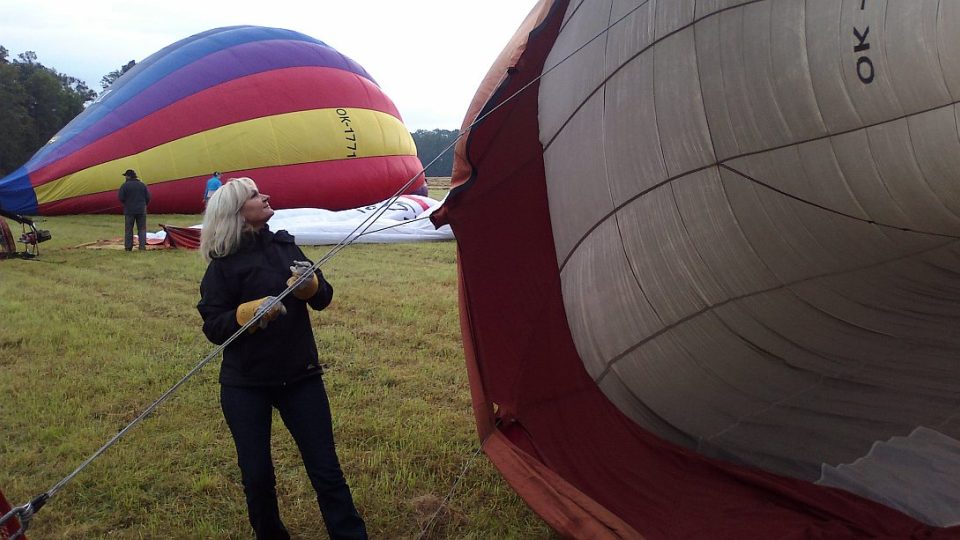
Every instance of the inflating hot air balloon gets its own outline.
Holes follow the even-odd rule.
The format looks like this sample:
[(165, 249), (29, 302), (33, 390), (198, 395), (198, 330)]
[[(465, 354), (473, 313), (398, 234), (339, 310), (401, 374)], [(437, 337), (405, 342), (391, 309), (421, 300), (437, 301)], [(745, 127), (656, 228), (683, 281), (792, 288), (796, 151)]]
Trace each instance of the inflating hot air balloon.
[(488, 74), (463, 125), (479, 121), (459, 144), (452, 191), (434, 222), (451, 224), (458, 241), (463, 329), (477, 423), (485, 451), (516, 491), (558, 532), (582, 538), (960, 538), (960, 143), (955, 96), (960, 96), (960, 3), (930, 0), (815, 2), (798, 0), (542, 1), (538, 4)]
[[(0, 181), (0, 208), (23, 214), (52, 214), (120, 212), (116, 194), (125, 169), (134, 169), (152, 190), (151, 213), (198, 212), (201, 208), (205, 180), (216, 170), (225, 177), (250, 176), (270, 194), (275, 208), (310, 207), (340, 210), (387, 199), (422, 170), (414, 144), (394, 105), (362, 67), (321, 41), (290, 30), (249, 26), (213, 29), (187, 38), (156, 52), (118, 79), (103, 95), (63, 129), (25, 165)], [(422, 177), (411, 184), (406, 192), (425, 192)]]

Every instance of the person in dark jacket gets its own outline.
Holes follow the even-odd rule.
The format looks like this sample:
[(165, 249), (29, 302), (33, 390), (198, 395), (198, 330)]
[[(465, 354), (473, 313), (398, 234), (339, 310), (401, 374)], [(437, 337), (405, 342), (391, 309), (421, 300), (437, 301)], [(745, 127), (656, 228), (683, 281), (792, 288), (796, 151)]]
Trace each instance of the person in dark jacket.
[(290, 537), (280, 517), (270, 447), (272, 408), (276, 408), (298, 446), (331, 539), (367, 539), (365, 523), (357, 511), (336, 454), (330, 410), (307, 306), (318, 311), (330, 304), (334, 290), (318, 269), (279, 303), (271, 306), (277, 295), (310, 271), (311, 263), (287, 231), (272, 232), (266, 224), (273, 214), (268, 195), (259, 193), (255, 182), (248, 178), (229, 179), (209, 200), (203, 219), (200, 252), (209, 263), (200, 285), (201, 298), (197, 308), (203, 320), (203, 331), (210, 341), (220, 345), (257, 316), (262, 317), (224, 349), (219, 378), (221, 407), (236, 446), (250, 522), (258, 539), (286, 539)]
[(137, 228), (139, 250), (146, 250), (146, 218), (147, 206), (150, 201), (150, 193), (148, 188), (138, 177), (134, 170), (128, 169), (123, 174), (125, 180), (118, 191), (118, 199), (123, 204), (124, 220), (124, 246), (126, 251), (131, 251), (133, 246), (133, 226), (135, 221)]

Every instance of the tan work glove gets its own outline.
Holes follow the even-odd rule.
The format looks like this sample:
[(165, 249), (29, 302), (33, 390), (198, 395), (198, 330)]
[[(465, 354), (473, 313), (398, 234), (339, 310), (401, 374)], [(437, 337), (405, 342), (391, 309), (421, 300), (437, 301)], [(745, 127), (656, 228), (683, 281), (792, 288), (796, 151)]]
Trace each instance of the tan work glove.
[(301, 282), (297, 288), (293, 289), (292, 294), (297, 298), (305, 301), (312, 297), (317, 291), (319, 287), (319, 281), (312, 269), (312, 264), (308, 261), (294, 261), (294, 264), (290, 266), (292, 276), (287, 281), (287, 286), (290, 286), (305, 273), (309, 272), (310, 277)]
[(266, 304), (276, 297), (268, 296), (257, 300), (248, 301), (237, 307), (236, 314), (236, 320), (242, 326), (252, 319), (262, 314), (257, 323), (248, 329), (248, 333), (253, 333), (259, 329), (265, 329), (270, 322), (280, 316), (285, 315), (287, 311), (282, 302), (278, 302), (267, 311)]

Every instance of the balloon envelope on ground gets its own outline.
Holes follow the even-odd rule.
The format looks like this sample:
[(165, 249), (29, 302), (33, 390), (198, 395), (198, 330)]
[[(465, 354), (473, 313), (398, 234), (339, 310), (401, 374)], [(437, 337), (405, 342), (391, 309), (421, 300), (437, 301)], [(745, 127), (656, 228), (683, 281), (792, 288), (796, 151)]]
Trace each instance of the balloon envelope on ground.
[(960, 363), (960, 250), (960, 149), (955, 98), (960, 92), (960, 5), (926, 0), (911, 2), (696, 1), (632, 2), (543, 0), (533, 11), (483, 82), (464, 124), (484, 118), (459, 145), (452, 190), (434, 222), (451, 224), (458, 241), (462, 320), (476, 416), (485, 451), (520, 495), (556, 529), (573, 537), (726, 538), (842, 537), (953, 538), (960, 534)]
[[(278, 209), (268, 223), (272, 230), (285, 230), (294, 236), (298, 245), (336, 245), (344, 242), (355, 243), (404, 243), (455, 240), (449, 226), (435, 228), (429, 220), (429, 216), (441, 203), (431, 198), (417, 195), (407, 195), (360, 208), (337, 211), (311, 208)], [(161, 225), (163, 231), (147, 235), (149, 243), (168, 243), (176, 247), (199, 250), (201, 226), (183, 227)]]
[[(200, 211), (205, 180), (216, 170), (224, 177), (252, 176), (278, 209), (307, 206), (340, 210), (387, 199), (422, 170), (412, 139), (394, 105), (362, 67), (320, 40), (289, 30), (251, 26), (218, 28), (186, 38), (152, 55), (118, 79), (102, 96), (56, 135), (29, 162), (0, 181), (0, 207), (23, 214), (54, 214), (120, 212), (116, 194), (125, 169), (134, 169), (149, 186), (153, 197), (149, 210), (155, 213), (194, 213)], [(426, 192), (422, 177), (409, 185), (407, 192)]]

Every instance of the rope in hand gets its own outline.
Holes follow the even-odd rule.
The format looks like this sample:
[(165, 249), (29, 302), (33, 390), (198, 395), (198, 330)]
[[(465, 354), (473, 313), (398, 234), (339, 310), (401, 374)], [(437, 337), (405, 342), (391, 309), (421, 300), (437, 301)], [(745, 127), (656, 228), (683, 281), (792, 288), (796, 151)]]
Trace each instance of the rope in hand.
[[(281, 293), (263, 304), (263, 308), (224, 342), (216, 347), (185, 375), (151, 404), (138, 416), (105, 443), (75, 469), (49, 489), (24, 504), (14, 507), (0, 518), (0, 529), (14, 517), (20, 521), (20, 528), (8, 539), (16, 540), (24, 536), (34, 515), (70, 481), (120, 439), (151, 414), (183, 385), (250, 327), (259, 323), (260, 319), (324, 264), (347, 246), (353, 243), (368, 230), (407, 189), (432, 165), (451, 150), (462, 137), (496, 111), (515, 99), (543, 77), (560, 66), (645, 4), (641, 4), (608, 25), (596, 35), (574, 50), (502, 101), (477, 117), (470, 125), (460, 131), (455, 139), (444, 148), (441, 152), (355, 228)], [(441, 505), (434, 513), (427, 525), (421, 532), (420, 537), (428, 533), (430, 528), (451, 497), (467, 469), (482, 449), (482, 444), (468, 461)]]

